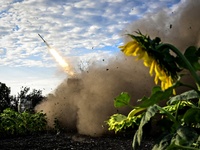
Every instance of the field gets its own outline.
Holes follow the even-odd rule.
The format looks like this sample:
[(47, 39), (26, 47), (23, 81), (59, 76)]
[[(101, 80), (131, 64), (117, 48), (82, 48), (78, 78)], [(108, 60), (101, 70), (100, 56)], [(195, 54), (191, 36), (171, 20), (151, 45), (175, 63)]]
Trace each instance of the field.
[[(100, 137), (91, 138), (93, 137), (84, 136), (73, 133), (62, 133), (58, 134), (54, 133), (43, 133), (39, 135), (31, 135), (1, 139), (0, 142), (0, 149), (3, 150), (47, 150), (45, 149), (52, 150), (104, 150), (131, 150), (132, 148), (132, 139), (133, 135), (122, 134), (120, 135), (107, 135)], [(153, 140), (151, 139), (145, 139), (140, 149), (143, 150), (150, 150), (152, 146)]]

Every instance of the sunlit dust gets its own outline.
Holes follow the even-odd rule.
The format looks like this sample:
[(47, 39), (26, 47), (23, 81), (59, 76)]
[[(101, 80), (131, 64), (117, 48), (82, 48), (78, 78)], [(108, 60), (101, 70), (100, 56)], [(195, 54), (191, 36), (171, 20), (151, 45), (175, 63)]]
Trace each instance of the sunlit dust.
[(58, 53), (56, 49), (52, 48), (49, 48), (49, 51), (56, 61), (57, 62), (58, 62), (60, 66), (64, 69), (65, 72), (71, 76), (75, 75), (74, 74), (74, 73), (71, 69), (69, 65), (63, 57)]
[[(88, 65), (87, 71), (83, 71), (77, 74), (77, 78), (67, 78), (51, 93), (40, 103), (35, 107), (35, 111), (39, 112), (43, 111), (47, 115), (48, 126), (51, 128), (55, 128), (55, 117), (58, 121), (60, 130), (67, 129), (67, 131), (76, 130), (79, 135), (99, 136), (107, 133), (107, 126), (105, 122), (112, 114), (124, 112), (125, 116), (132, 109), (127, 107), (117, 108), (114, 107), (113, 100), (122, 92), (126, 92), (130, 94), (131, 98), (131, 105), (139, 104), (137, 100), (145, 96), (148, 96), (152, 94), (151, 88), (155, 86), (154, 80), (149, 75), (149, 70), (144, 67), (143, 62), (139, 61), (133, 61), (133, 57), (124, 56), (120, 51), (113, 57), (103, 57), (101, 63), (93, 63)], [(176, 46), (180, 49), (185, 50), (188, 46), (192, 45), (196, 42), (200, 42), (200, 21), (199, 17), (200, 11), (200, 0), (193, 1), (192, 0), (184, 2), (184, 6), (177, 7), (174, 13), (170, 11), (165, 13), (165, 9), (156, 15), (148, 14), (146, 18), (144, 15), (141, 19), (134, 21), (124, 28), (121, 33), (124, 42), (129, 42), (131, 39), (124, 35), (128, 33), (134, 33), (139, 30), (144, 33), (153, 37), (159, 37), (166, 43), (170, 43)], [(183, 77), (184, 83), (191, 84), (191, 79), (189, 75)], [(181, 92), (189, 88), (177, 89), (177, 93)], [(164, 101), (158, 104), (162, 105), (167, 101)], [(158, 125), (154, 124), (157, 130)], [(68, 66), (72, 67), (70, 62)], [(172, 28), (168, 27), (172, 24)], [(69, 62), (67, 58), (65, 62)], [(182, 33), (180, 34), (176, 34), (174, 33)], [(122, 132), (122, 134), (127, 135)], [(200, 46), (195, 44), (196, 46)], [(75, 76), (76, 72), (74, 72)]]

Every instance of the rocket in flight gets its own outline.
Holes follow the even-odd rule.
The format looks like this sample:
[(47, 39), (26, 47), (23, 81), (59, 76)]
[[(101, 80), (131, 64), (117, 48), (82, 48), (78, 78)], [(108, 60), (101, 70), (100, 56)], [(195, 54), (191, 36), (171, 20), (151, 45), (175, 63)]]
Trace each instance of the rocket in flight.
[(38, 34), (39, 36), (47, 46), (49, 49), (50, 47), (50, 46), (43, 38), (40, 34)]

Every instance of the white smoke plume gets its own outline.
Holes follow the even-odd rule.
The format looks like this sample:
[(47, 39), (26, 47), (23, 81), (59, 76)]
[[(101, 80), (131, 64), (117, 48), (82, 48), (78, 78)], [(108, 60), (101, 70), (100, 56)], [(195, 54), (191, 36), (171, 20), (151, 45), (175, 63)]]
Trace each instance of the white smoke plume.
[[(154, 85), (153, 80), (148, 73), (148, 68), (144, 67), (141, 61), (135, 61), (133, 57), (126, 57), (120, 53), (108, 60), (109, 64), (105, 66), (94, 64), (89, 67), (87, 71), (78, 74), (76, 78), (67, 78), (59, 85), (53, 94), (49, 94), (47, 98), (40, 104), (36, 107), (36, 111), (42, 111), (47, 114), (49, 127), (53, 127), (54, 119), (57, 118), (63, 127), (70, 129), (76, 129), (78, 133), (93, 136), (99, 136), (107, 132), (107, 128), (103, 127), (106, 123), (104, 121), (108, 119), (110, 115), (114, 114), (118, 111), (126, 113), (130, 110), (124, 109), (117, 110), (113, 105), (114, 98), (122, 92), (128, 92), (132, 97), (132, 103), (134, 104), (137, 99), (150, 94), (151, 88)], [(190, 45), (200, 46), (200, 22), (199, 18), (200, 10), (200, 0), (191, 0), (189, 1), (184, 1), (179, 5), (177, 9), (171, 12), (164, 10), (156, 14), (149, 14), (139, 20), (134, 22), (124, 29), (122, 34), (129, 33), (133, 33), (139, 29), (142, 33), (150, 35), (153, 38), (157, 36), (161, 37), (162, 41), (173, 44), (184, 51)], [(123, 36), (126, 43), (130, 39), (124, 36)]]

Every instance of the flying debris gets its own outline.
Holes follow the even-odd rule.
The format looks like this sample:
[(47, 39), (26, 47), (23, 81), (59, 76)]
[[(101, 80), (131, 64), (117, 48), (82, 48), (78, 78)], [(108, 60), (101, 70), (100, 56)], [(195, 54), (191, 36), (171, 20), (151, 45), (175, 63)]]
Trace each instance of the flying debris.
[(40, 34), (38, 34), (39, 36), (47, 46), (49, 49), (50, 47), (50, 46), (43, 38)]

